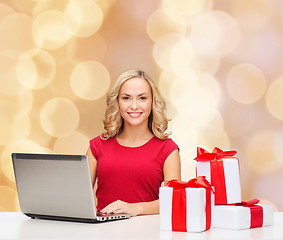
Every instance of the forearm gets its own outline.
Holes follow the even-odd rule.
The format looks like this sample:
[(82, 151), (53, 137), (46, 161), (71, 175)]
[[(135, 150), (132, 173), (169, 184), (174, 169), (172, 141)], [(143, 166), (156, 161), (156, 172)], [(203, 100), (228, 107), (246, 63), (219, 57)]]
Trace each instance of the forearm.
[(155, 214), (159, 214), (159, 200), (154, 200), (156, 201), (144, 202), (133, 203), (133, 206), (135, 206), (137, 213), (137, 215), (144, 215)]

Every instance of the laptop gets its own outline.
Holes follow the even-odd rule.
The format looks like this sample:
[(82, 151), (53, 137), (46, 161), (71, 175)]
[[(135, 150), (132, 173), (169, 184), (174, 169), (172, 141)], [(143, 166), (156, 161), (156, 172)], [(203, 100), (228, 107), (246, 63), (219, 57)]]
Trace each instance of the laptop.
[(72, 155), (50, 154), (14, 153), (12, 153), (12, 159), (19, 200), (21, 211), (29, 217), (34, 218), (94, 223), (99, 222), (129, 218), (131, 215), (122, 214), (101, 214), (96, 212), (88, 160), (87, 155)]

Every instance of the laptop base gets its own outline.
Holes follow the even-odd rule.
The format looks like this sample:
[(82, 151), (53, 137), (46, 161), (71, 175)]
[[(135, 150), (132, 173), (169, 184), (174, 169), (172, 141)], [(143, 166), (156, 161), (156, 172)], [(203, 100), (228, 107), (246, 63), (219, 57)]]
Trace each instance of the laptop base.
[(113, 221), (118, 220), (127, 219), (130, 217), (126, 215), (107, 215), (99, 217), (98, 217), (95, 219), (89, 219), (72, 217), (56, 216), (47, 215), (35, 214), (24, 213), (24, 214), (32, 219), (40, 219), (47, 220), (64, 221), (72, 222), (89, 223), (101, 223), (107, 221)]

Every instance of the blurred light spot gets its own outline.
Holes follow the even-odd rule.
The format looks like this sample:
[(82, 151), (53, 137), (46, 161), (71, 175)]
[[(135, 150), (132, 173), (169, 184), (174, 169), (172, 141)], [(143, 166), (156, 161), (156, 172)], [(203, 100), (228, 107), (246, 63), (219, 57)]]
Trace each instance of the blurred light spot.
[(13, 182), (15, 181), (14, 174), (13, 166), (12, 165), (11, 154), (15, 152), (26, 153), (46, 153), (46, 150), (33, 141), (29, 139), (21, 139), (12, 143), (4, 148), (1, 155), (1, 160), (0, 164), (2, 171), (7, 179)]
[(250, 0), (244, 1), (232, 0), (230, 4), (231, 4), (231, 11), (233, 15), (241, 25), (242, 28), (251, 31), (259, 30), (261, 28), (265, 27), (268, 23), (273, 13), (272, 5), (272, 1), (266, 0)]
[(83, 99), (88, 100), (93, 100), (98, 99), (103, 96), (107, 92), (110, 85), (110, 76), (107, 69), (99, 62), (91, 61), (87, 61), (82, 63), (81, 63), (75, 67), (71, 75), (71, 85), (72, 89), (76, 94), (78, 96)]
[(213, 118), (204, 125), (198, 128), (198, 141), (197, 146), (201, 146), (205, 148), (206, 150), (211, 151), (216, 147), (216, 146), (222, 148), (220, 149), (230, 150), (231, 145), (230, 143), (230, 139), (227, 131), (225, 131), (224, 126), (225, 128), (224, 120), (221, 114), (217, 111), (216, 111)]
[[(274, 206), (274, 211), (282, 211), (283, 205), (283, 200), (282, 202), (283, 197), (283, 193), (282, 189), (283, 183), (283, 178), (282, 171), (276, 172), (278, 173), (273, 173), (269, 175), (260, 177), (255, 185), (253, 193), (255, 197), (260, 199), (261, 200), (260, 204), (266, 204)], [(262, 200), (263, 197), (264, 200)]]
[(178, 116), (185, 118), (187, 120), (187, 124), (191, 126), (202, 126), (206, 124), (212, 119), (213, 119), (216, 113), (217, 101), (217, 97), (211, 92), (203, 87), (196, 84), (192, 84), (186, 79), (179, 78), (179, 79), (174, 81), (171, 87), (170, 95), (170, 99), (175, 105), (178, 111)]
[(7, 145), (13, 142), (14, 141), (19, 139), (28, 137), (29, 134), (31, 129), (31, 125), (29, 117), (26, 115), (19, 118), (8, 119), (4, 119), (0, 116), (0, 133), (1, 131), (0, 138), (0, 145)]
[(219, 52), (221, 56), (225, 56), (232, 52), (238, 43), (240, 35), (239, 28), (236, 21), (229, 15), (223, 12), (219, 11), (211, 11), (211, 12), (201, 15), (194, 20), (192, 24), (191, 37), (196, 39), (207, 39), (212, 42), (214, 47), (215, 51)]
[[(158, 39), (164, 35), (171, 33), (179, 33), (183, 35), (185, 35), (186, 31), (186, 24), (184, 20), (179, 16), (176, 16), (177, 20), (170, 19), (166, 13), (164, 9), (160, 9), (150, 14), (152, 15), (148, 18), (147, 25), (147, 33), (152, 40), (156, 42)], [(174, 13), (170, 14), (173, 15)]]
[[(180, 156), (182, 163), (181, 162), (182, 168), (182, 179), (186, 179), (188, 180), (191, 178), (195, 177), (195, 165), (194, 161), (190, 161), (188, 160), (195, 158), (196, 148), (193, 146), (197, 146), (198, 136), (196, 129), (196, 128), (187, 123), (187, 119), (182, 116), (181, 116), (174, 118), (170, 123), (169, 128), (171, 132), (172, 130), (172, 135), (170, 135), (174, 140), (177, 144), (181, 150), (180, 152)], [(183, 140), (186, 139), (186, 141)]]
[(15, 13), (15, 11), (7, 5), (2, 3), (0, 3), (0, 21), (6, 17), (7, 16)]
[[(37, 16), (41, 13), (49, 10), (53, 10), (55, 9), (60, 11), (63, 12), (70, 1), (70, 0), (64, 0), (56, 1), (48, 0), (44, 1), (40, 0), (36, 0), (36, 4), (33, 8), (32, 10), (32, 14), (33, 16)], [(74, 0), (71, 0), (72, 1)]]
[(53, 79), (55, 74), (56, 66), (55, 61), (51, 55), (47, 52), (39, 49), (35, 49), (29, 51), (25, 53), (20, 57), (17, 66), (17, 70), (16, 68), (18, 78), (22, 83), (25, 87), (32, 89), (38, 89), (46, 87)]
[(85, 37), (90, 36), (99, 30), (102, 24), (103, 20), (103, 14), (100, 8), (95, 1), (89, 0), (84, 0), (82, 1), (71, 1), (66, 8), (64, 14), (64, 22), (68, 30), (74, 35), (80, 37)]
[(154, 46), (153, 52), (155, 61), (156, 61), (159, 66), (164, 69), (170, 70), (171, 68), (171, 63), (170, 61), (171, 57), (171, 53), (172, 49), (175, 45), (175, 43), (182, 39), (183, 39), (183, 35), (174, 33), (170, 33), (172, 34), (167, 34), (158, 39), (158, 40)]
[(276, 118), (280, 120), (283, 120), (283, 93), (283, 77), (280, 77), (272, 82), (269, 87), (266, 95), (266, 99), (265, 99), (268, 111)]
[(261, 175), (273, 173), (277, 170), (279, 166), (279, 162), (276, 159), (276, 157), (274, 151), (274, 142), (276, 137), (276, 133), (270, 130), (263, 130), (256, 133), (249, 138), (246, 142), (246, 154), (247, 162), (250, 168), (259, 175)]
[(8, 50), (0, 52), (0, 92), (7, 95), (14, 96), (28, 92), (29, 90), (18, 81), (16, 73), (16, 69), (19, 57), (20, 57), (20, 53), (15, 51), (9, 51)]
[(85, 154), (88, 148), (89, 144), (89, 139), (83, 134), (79, 132), (75, 132), (67, 136), (59, 138), (55, 141), (55, 143), (53, 147), (54, 152), (58, 153), (73, 154)]
[(213, 74), (216, 73), (219, 68), (220, 64), (220, 56), (219, 51), (215, 48), (213, 43), (208, 39), (204, 38), (190, 38), (194, 52), (194, 57), (192, 65), (192, 67), (201, 71)]
[(175, 72), (168, 70), (167, 72), (166, 70), (162, 72), (159, 78), (158, 84), (158, 88), (163, 97), (168, 98), (169, 98), (170, 91), (172, 83), (173, 83), (178, 76), (177, 76)]
[(50, 50), (52, 49), (56, 49), (61, 47), (69, 40), (70, 36), (70, 34), (65, 27), (63, 19), (63, 12), (56, 10), (49, 10), (39, 14), (35, 19), (33, 25), (32, 32), (34, 40), (39, 47), (45, 48)]
[(22, 117), (28, 113), (31, 110), (33, 102), (33, 96), (31, 92), (32, 91), (28, 91), (23, 94), (14, 96), (10, 96), (2, 94), (0, 94), (0, 114), (1, 112), (0, 118), (10, 120), (10, 121), (16, 118), (18, 118)]
[(164, 1), (163, 2), (163, 7), (167, 8), (172, 9), (178, 13), (178, 14), (185, 15), (194, 15), (198, 13), (204, 6), (205, 4), (205, 0), (197, 0), (199, 1), (191, 0), (177, 0), (179, 1), (173, 0), (166, 0)]
[(212, 95), (213, 93), (214, 99), (218, 102), (220, 99), (221, 91), (219, 82), (217, 80), (214, 76), (206, 73), (200, 73), (198, 77), (199, 81), (199, 85), (204, 88), (208, 90)]
[(95, 60), (99, 61), (103, 60), (104, 57), (106, 53), (107, 47), (105, 41), (103, 37), (97, 33), (96, 34), (90, 37), (84, 38), (73, 38), (68, 41), (67, 46), (67, 52), (68, 58), (76, 64), (79, 62), (91, 60)]
[(280, 163), (282, 166), (283, 164), (283, 157), (282, 159), (283, 153), (283, 147), (282, 149), (283, 143), (283, 128), (281, 128), (278, 132), (277, 130), (277, 134), (275, 138), (274, 147), (274, 152), (277, 159)]
[(180, 71), (188, 67), (192, 61), (194, 54), (194, 53), (193, 49), (189, 40), (185, 38), (182, 39), (175, 43), (174, 47), (172, 49), (170, 56), (170, 62), (173, 70), (176, 71)]
[[(2, 196), (0, 199), (0, 209), (4, 212), (10, 212), (19, 211), (19, 206), (17, 192), (13, 189), (7, 186), (0, 185), (0, 196)], [(6, 197), (3, 197), (4, 196)]]
[(22, 52), (34, 48), (35, 46), (31, 32), (33, 22), (32, 18), (26, 15), (22, 14), (12, 14), (7, 16), (1, 21), (0, 22), (0, 52), (3, 50), (13, 50)]
[(232, 68), (227, 77), (227, 88), (231, 96), (237, 101), (244, 104), (251, 104), (256, 102), (262, 97), (265, 92), (266, 88), (266, 82), (265, 77), (261, 70), (255, 66), (250, 64), (239, 64)]
[(46, 103), (41, 110), (40, 115), (40, 121), (43, 128), (46, 133), (52, 136), (57, 137), (62, 137), (70, 134), (77, 128), (80, 119), (80, 115), (78, 110), (74, 103), (67, 99), (63, 98), (53, 98)]
[(244, 106), (235, 102), (234, 103), (230, 103), (229, 107), (227, 109), (224, 114), (225, 121), (225, 125), (229, 135), (234, 136), (239, 136), (243, 135), (249, 131), (254, 125), (256, 117), (255, 116), (255, 111), (253, 106), (251, 105), (246, 105)]

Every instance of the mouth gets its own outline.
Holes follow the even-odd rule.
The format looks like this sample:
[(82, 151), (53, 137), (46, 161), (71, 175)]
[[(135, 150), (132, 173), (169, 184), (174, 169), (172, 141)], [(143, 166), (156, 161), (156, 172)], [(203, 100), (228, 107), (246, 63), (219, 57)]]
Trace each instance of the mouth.
[(142, 113), (143, 112), (129, 112), (127, 113), (131, 116), (130, 117), (134, 118), (138, 118)]

